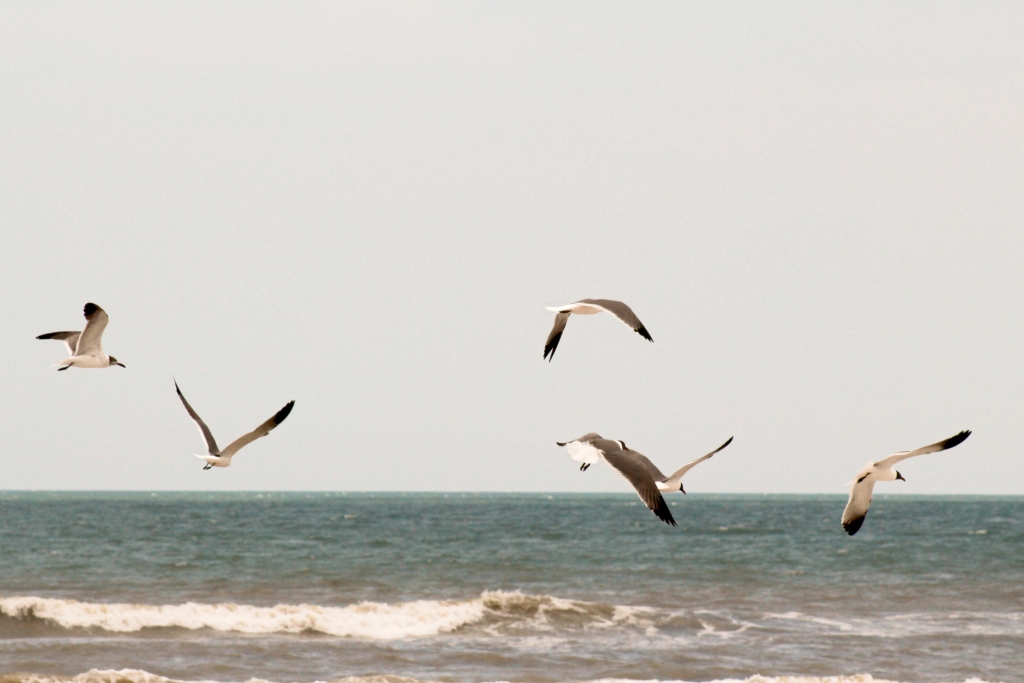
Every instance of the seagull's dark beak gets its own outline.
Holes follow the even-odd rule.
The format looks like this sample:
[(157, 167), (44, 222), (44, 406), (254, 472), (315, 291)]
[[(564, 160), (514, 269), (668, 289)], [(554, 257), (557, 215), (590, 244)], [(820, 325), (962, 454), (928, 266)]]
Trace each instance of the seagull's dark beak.
[(123, 368), (127, 367), (123, 364), (119, 362), (115, 362), (115, 365), (117, 365)]
[(563, 447), (565, 446), (567, 442), (556, 442), (556, 445), (560, 446), (558, 447)]
[(906, 481), (906, 480), (897, 470), (896, 475), (896, 479), (899, 480)]

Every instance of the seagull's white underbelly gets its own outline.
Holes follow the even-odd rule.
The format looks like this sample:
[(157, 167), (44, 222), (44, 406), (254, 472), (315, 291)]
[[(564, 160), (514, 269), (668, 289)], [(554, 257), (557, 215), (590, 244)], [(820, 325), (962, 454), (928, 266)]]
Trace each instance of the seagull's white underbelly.
[(598, 449), (588, 443), (575, 441), (566, 444), (567, 451), (572, 459), (577, 462), (594, 463), (600, 459), (601, 453)]
[(193, 454), (198, 458), (203, 460), (215, 467), (226, 467), (230, 466), (231, 458), (224, 458), (216, 456), (201, 454)]
[(75, 367), (84, 368), (104, 368), (110, 366), (106, 356), (102, 357), (91, 355), (82, 355), (80, 356), (74, 356), (68, 359)]

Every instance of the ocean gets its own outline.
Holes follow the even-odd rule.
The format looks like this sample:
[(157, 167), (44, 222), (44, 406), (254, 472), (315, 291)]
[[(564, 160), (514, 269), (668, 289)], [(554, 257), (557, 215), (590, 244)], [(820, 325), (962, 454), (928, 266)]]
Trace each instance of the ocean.
[(698, 681), (903, 682), (1024, 681), (1024, 497), (877, 496), (860, 534), (850, 538), (839, 527), (845, 496), (727, 495), (672, 495), (678, 529), (661, 524), (632, 494), (372, 493), (146, 493), (0, 492), (0, 683), (77, 681), (83, 683), (390, 681)]

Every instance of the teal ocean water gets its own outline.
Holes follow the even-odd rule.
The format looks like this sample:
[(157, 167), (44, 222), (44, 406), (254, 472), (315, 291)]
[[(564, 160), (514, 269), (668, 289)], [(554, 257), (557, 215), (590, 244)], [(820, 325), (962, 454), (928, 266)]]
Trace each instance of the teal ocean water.
[(262, 680), (280, 683), (353, 679), (442, 681), (755, 680), (956, 682), (963, 681), (1024, 681), (1024, 498), (877, 496), (863, 529), (852, 539), (839, 528), (844, 496), (671, 496), (678, 529), (659, 523), (633, 494), (51, 493), (0, 492), (0, 683), (77, 680), (83, 683)]

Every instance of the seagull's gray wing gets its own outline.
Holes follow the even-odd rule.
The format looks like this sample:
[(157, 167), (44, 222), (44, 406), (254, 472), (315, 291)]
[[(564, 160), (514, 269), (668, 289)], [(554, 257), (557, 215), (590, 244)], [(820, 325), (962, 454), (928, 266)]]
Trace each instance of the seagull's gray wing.
[(948, 449), (960, 444), (970, 436), (971, 430), (964, 430), (954, 436), (944, 440), (918, 449), (913, 451), (897, 453), (882, 460), (877, 463), (879, 467), (891, 467), (895, 464), (908, 458), (924, 454), (936, 452)]
[(734, 437), (730, 437), (726, 442), (711, 452), (688, 463), (672, 474), (668, 479), (681, 479), (683, 475), (699, 463), (710, 458), (714, 455), (728, 446), (732, 441)]
[(849, 499), (842, 516), (842, 525), (845, 531), (851, 536), (857, 533), (863, 523), (872, 500), (872, 495), (875, 478), (865, 473), (860, 475), (858, 479), (851, 487)]
[(78, 340), (74, 355), (90, 355), (103, 356), (101, 338), (108, 321), (108, 316), (102, 308), (93, 303), (87, 303), (84, 308), (84, 313), (87, 323)]
[(556, 442), (556, 444), (560, 446), (564, 446), (568, 443), (577, 442), (589, 443), (595, 440), (603, 438), (599, 434), (591, 432), (586, 434), (585, 435), (573, 440), (565, 442)]
[(207, 445), (208, 451), (210, 455), (217, 456), (220, 452), (213, 436), (207, 425), (198, 415), (186, 400), (175, 381), (175, 387), (179, 397), (190, 416), (197, 425)]
[(570, 315), (568, 312), (558, 312), (555, 318), (554, 324), (545, 343), (544, 356), (550, 362), (552, 359)]
[(627, 447), (624, 450), (630, 455), (634, 457), (639, 463), (645, 467), (652, 477), (655, 482), (660, 481), (664, 481), (666, 478), (657, 466), (644, 455)]
[(653, 342), (653, 339), (642, 323), (629, 306), (620, 301), (601, 299), (583, 299), (576, 303), (588, 304), (599, 307), (612, 314), (636, 332), (649, 341)]
[(649, 470), (642, 462), (630, 453), (624, 452), (616, 442), (610, 442), (616, 447), (612, 448), (603, 443), (609, 440), (602, 439), (599, 443), (603, 444), (601, 448), (605, 460), (610, 466), (631, 483), (640, 498), (655, 515), (664, 522), (673, 526), (677, 525)]
[(292, 409), (294, 404), (294, 400), (288, 403), (273, 416), (267, 420), (254, 430), (240, 437), (231, 443), (220, 453), (221, 457), (226, 457), (230, 458), (242, 448), (257, 439), (267, 435), (288, 416)]
[(62, 331), (43, 334), (35, 338), (41, 340), (51, 339), (63, 341), (68, 350), (69, 356), (75, 355), (76, 346), (81, 332), (77, 331)]

